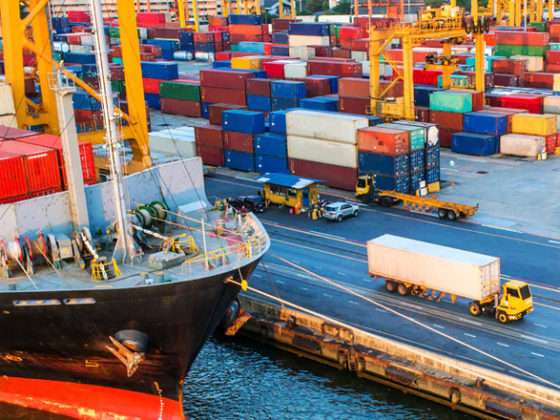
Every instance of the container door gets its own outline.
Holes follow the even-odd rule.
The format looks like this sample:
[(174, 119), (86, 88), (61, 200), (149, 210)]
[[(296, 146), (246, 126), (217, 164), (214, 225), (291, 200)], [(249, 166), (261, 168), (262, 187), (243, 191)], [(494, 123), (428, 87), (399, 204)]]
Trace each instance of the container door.
[(302, 203), (303, 207), (308, 207), (309, 205), (309, 191), (308, 189), (304, 189), (303, 191), (302, 189)]

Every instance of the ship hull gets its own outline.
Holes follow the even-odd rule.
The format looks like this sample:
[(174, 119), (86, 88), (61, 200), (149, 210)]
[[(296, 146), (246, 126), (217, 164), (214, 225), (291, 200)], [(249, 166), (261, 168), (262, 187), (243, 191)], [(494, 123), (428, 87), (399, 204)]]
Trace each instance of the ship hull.
[[(128, 288), (98, 288), (94, 289), (27, 292), (9, 292), (0, 294), (0, 408), (7, 404), (74, 418), (86, 410), (96, 414), (93, 418), (117, 418), (114, 413), (126, 418), (182, 418), (181, 389), (182, 382), (201, 348), (215, 329), (228, 307), (240, 291), (238, 286), (225, 280), (232, 277), (238, 283), (240, 274), (247, 279), (260, 260), (256, 260), (240, 269), (195, 280), (180, 281)], [(114, 354), (119, 346), (110, 340), (120, 331), (131, 330), (146, 334), (148, 339), (144, 357), (137, 363), (132, 363), (128, 366)], [(53, 304), (25, 305), (20, 303), (40, 301)], [(143, 416), (137, 417), (138, 407), (142, 407)], [(115, 400), (117, 404), (106, 404)]]

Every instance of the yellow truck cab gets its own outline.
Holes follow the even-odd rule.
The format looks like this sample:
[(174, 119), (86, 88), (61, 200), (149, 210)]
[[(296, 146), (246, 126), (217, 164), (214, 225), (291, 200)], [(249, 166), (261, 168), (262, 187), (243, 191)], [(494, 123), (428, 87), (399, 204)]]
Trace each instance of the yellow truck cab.
[(496, 309), (496, 317), (500, 322), (504, 323), (521, 319), (525, 315), (531, 313), (533, 310), (533, 301), (531, 292), (529, 286), (526, 282), (515, 280), (511, 280), (503, 285), (503, 293), (500, 298), (499, 303)]

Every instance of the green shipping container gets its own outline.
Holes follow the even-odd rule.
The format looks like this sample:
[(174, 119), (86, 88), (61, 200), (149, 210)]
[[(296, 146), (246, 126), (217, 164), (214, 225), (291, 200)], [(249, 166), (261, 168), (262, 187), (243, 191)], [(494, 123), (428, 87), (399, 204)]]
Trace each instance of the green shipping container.
[(556, 50), (560, 49), (560, 43), (549, 43), (549, 46), (551, 50)]
[(200, 93), (200, 85), (191, 83), (179, 82), (166, 81), (164, 82), (160, 82), (160, 97), (176, 99), (190, 101), (195, 101), (199, 102), (201, 100)]
[(112, 63), (117, 64), (123, 65), (123, 61), (121, 57), (113, 57), (112, 59)]
[(380, 127), (392, 129), (409, 132), (409, 147), (411, 151), (423, 150), (425, 147), (424, 129), (420, 128), (416, 126), (409, 126), (402, 124), (384, 123), (377, 126)]
[(239, 47), (238, 44), (231, 44), (230, 46), (230, 50), (233, 51), (239, 51)]
[(456, 112), (461, 113), (472, 112), (472, 95), (458, 92), (446, 91), (438, 91), (430, 94), (430, 109), (438, 111)]
[(546, 31), (546, 27), (545, 22), (533, 22), (528, 25), (531, 27), (536, 27), (538, 32), (544, 32)]
[(516, 45), (496, 45), (494, 53), (501, 56), (510, 57), (515, 55), (534, 56), (544, 56), (546, 52), (549, 48), (549, 46), (538, 46)]
[(109, 27), (108, 32), (110, 37), (113, 38), (120, 38), (120, 31), (119, 27)]
[(123, 94), (126, 92), (125, 85), (124, 81), (113, 81), (112, 79), (111, 84), (111, 88), (113, 92), (117, 92)]

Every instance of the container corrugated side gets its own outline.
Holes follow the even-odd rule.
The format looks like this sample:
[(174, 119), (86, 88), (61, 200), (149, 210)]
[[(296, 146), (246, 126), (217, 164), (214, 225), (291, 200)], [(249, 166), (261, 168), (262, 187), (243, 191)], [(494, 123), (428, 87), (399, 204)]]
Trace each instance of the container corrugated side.
[(368, 264), (370, 273), (383, 277), (410, 283), (449, 294), (476, 300), (482, 300), (493, 294), (498, 293), (500, 289), (500, 262), (498, 258), (434, 244), (391, 235), (384, 235), (367, 242)]
[(299, 35), (289, 34), (289, 47), (297, 47), (315, 45), (322, 45), (326, 46), (330, 45), (329, 36), (307, 35)]
[(539, 136), (513, 134), (501, 135), (500, 142), (500, 151), (502, 154), (526, 157), (531, 157), (535, 158), (546, 151), (546, 144), (545, 137)]
[(369, 126), (367, 118), (335, 113), (329, 113), (305, 110), (294, 110), (286, 113), (286, 119), (287, 133), (292, 135), (322, 139), (351, 144), (357, 144), (357, 130)]
[(551, 135), (557, 132), (557, 120), (558, 116), (551, 114), (534, 114), (525, 113), (514, 115), (512, 119), (512, 130), (514, 133), (535, 135), (542, 136), (546, 136)]
[(0, 115), (12, 115), (16, 112), (13, 98), (12, 89), (10, 85), (6, 83), (0, 83)]
[(20, 156), (13, 155), (8, 153), (4, 153), (0, 151), (0, 204), (8, 203), (28, 198), (28, 190), (23, 160)]
[(357, 147), (354, 145), (324, 140), (318, 140), (313, 138), (298, 136), (288, 135), (287, 139), (288, 153), (288, 157), (291, 158), (353, 168), (357, 168), (358, 162), (358, 158)]

